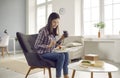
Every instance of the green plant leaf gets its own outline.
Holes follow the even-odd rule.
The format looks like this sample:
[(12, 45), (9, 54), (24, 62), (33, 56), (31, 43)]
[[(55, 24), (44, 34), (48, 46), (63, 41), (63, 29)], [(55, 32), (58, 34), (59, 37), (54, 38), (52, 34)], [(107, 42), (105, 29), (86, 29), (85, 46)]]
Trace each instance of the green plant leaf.
[(96, 27), (100, 29), (103, 29), (105, 26), (104, 22), (99, 22), (95, 24), (94, 27)]

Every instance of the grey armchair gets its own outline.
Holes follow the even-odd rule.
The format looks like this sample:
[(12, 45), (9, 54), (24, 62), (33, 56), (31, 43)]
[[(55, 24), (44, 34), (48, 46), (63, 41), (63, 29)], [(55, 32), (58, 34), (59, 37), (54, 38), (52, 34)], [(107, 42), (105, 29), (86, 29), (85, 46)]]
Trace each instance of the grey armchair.
[(30, 35), (26, 35), (22, 33), (18, 32), (17, 31), (16, 35), (22, 49), (28, 64), (30, 67), (25, 77), (26, 78), (27, 78), (28, 75), (31, 70), (37, 68), (44, 68), (44, 72), (46, 67), (47, 68), (49, 72), (49, 78), (52, 78), (51, 71), (51, 67), (55, 68), (56, 66), (55, 67), (55, 62), (45, 59), (41, 56), (41, 57), (37, 55), (36, 50), (34, 47), (34, 44), (37, 37), (37, 34)]

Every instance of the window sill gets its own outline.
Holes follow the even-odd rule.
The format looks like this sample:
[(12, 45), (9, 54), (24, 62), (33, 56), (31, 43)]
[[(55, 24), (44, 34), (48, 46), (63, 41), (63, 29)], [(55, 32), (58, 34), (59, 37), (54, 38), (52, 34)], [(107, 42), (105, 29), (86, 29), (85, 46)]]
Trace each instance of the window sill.
[(111, 41), (120, 40), (120, 35), (112, 35), (110, 36), (106, 36), (99, 38), (95, 36), (84, 36), (84, 41)]

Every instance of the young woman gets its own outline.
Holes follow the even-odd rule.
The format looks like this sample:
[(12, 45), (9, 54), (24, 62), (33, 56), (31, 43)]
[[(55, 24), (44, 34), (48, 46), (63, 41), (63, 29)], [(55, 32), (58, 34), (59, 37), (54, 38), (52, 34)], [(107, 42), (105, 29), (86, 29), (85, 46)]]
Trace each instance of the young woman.
[(43, 58), (48, 59), (54, 61), (55, 61), (56, 65), (56, 78), (60, 78), (61, 76), (61, 70), (63, 69), (64, 78), (69, 78), (68, 75), (68, 69), (67, 65), (68, 67), (68, 62), (69, 56), (67, 52), (61, 53), (57, 53), (53, 51), (53, 49), (60, 45), (62, 40), (68, 36), (66, 35), (64, 33), (58, 41), (56, 41), (56, 37), (58, 34), (58, 28), (60, 17), (57, 13), (53, 12), (54, 13), (51, 13), (48, 19), (47, 25), (44, 27), (40, 29), (39, 33), (34, 46), (37, 50), (37, 53), (41, 55)]

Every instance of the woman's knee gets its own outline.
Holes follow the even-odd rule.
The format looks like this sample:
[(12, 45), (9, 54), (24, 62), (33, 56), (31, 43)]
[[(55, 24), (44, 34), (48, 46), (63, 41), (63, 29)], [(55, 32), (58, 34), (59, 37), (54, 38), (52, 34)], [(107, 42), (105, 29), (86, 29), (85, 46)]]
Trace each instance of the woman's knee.
[(60, 59), (64, 60), (65, 59), (65, 55), (62, 53), (60, 53), (58, 59)]
[(66, 59), (67, 57), (69, 60), (69, 56), (68, 52), (65, 52), (64, 54)]

